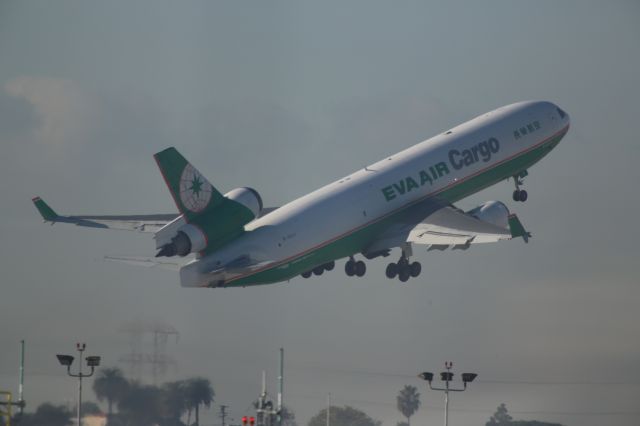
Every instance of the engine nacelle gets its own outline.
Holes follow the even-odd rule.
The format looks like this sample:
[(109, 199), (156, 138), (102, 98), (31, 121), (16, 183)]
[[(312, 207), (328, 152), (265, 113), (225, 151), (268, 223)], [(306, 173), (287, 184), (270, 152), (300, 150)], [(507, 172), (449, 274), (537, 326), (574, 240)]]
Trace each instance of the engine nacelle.
[(176, 234), (171, 240), (171, 242), (162, 246), (156, 257), (163, 257), (161, 256), (171, 257), (177, 255), (183, 257), (191, 253), (196, 253), (207, 248), (207, 238), (201, 229), (194, 225), (191, 224), (187, 224), (179, 228)]
[(502, 228), (509, 228), (509, 217), (510, 213), (506, 205), (498, 201), (489, 201), (469, 211), (468, 214), (482, 221), (490, 223)]
[(243, 205), (253, 213), (253, 217), (254, 219), (258, 217), (263, 208), (263, 203), (261, 198), (258, 192), (252, 188), (246, 187), (239, 187), (228, 192), (223, 196), (238, 203)]
[[(241, 187), (232, 190), (225, 194), (224, 197), (242, 205), (252, 214), (249, 216), (238, 210), (237, 205), (222, 205), (218, 211), (210, 212), (214, 217), (210, 220), (218, 221), (219, 228), (208, 229), (213, 244), (228, 233), (233, 232), (259, 216), (263, 208), (262, 200), (258, 192), (251, 188)], [(157, 246), (160, 250), (155, 257), (185, 256), (191, 253), (197, 253), (207, 248), (209, 239), (202, 229), (191, 223), (187, 224), (184, 217), (180, 216), (157, 232), (155, 237)]]

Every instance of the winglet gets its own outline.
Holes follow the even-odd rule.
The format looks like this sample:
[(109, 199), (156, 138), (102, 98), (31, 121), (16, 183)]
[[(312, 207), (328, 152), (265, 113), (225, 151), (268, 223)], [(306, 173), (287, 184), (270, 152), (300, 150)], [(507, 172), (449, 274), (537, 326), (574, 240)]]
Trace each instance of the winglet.
[(55, 222), (59, 215), (43, 200), (39, 197), (34, 197), (32, 200), (35, 206), (45, 221)]
[(518, 218), (514, 213), (509, 216), (509, 226), (512, 238), (522, 237), (526, 244), (530, 238), (532, 234), (526, 230)]

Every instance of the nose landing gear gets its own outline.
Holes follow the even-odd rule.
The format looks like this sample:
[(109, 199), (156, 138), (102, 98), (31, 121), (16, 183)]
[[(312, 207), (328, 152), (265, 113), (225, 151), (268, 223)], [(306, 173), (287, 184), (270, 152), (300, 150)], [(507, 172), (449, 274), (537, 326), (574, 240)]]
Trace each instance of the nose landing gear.
[(526, 190), (520, 188), (521, 184), (522, 186), (524, 177), (528, 175), (527, 171), (523, 171), (517, 175), (513, 176), (515, 183), (516, 188), (513, 193), (513, 200), (517, 202), (525, 202), (528, 198), (528, 194)]

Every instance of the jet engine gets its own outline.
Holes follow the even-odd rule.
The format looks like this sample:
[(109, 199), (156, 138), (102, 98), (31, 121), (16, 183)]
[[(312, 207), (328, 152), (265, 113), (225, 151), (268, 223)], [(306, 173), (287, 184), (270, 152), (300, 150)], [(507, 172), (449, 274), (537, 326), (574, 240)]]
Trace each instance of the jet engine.
[[(245, 214), (241, 215), (230, 213), (223, 204), (218, 210), (211, 211), (213, 221), (217, 221), (223, 231), (217, 234), (213, 230), (213, 235), (208, 236), (201, 228), (192, 223), (187, 223), (183, 216), (178, 217), (155, 234), (156, 246), (159, 250), (155, 257), (187, 256), (192, 253), (197, 253), (207, 248), (210, 237), (214, 241), (229, 232), (240, 229), (249, 222), (259, 216), (263, 208), (262, 200), (258, 192), (251, 188), (243, 187), (231, 190), (223, 196), (243, 206), (250, 212), (251, 216)], [(232, 211), (237, 213), (237, 209)]]
[(466, 213), (482, 221), (490, 223), (502, 228), (509, 228), (509, 215), (510, 213), (506, 205), (498, 201), (488, 201), (473, 209)]
[(201, 229), (194, 225), (190, 224), (185, 224), (179, 228), (175, 236), (171, 239), (169, 243), (163, 245), (155, 257), (163, 257), (161, 256), (171, 257), (177, 255), (183, 257), (191, 253), (199, 252), (207, 247), (207, 238)]
[(263, 203), (261, 197), (257, 191), (252, 188), (246, 187), (241, 187), (232, 190), (223, 195), (224, 197), (243, 205), (253, 213), (254, 219), (258, 217), (263, 208)]

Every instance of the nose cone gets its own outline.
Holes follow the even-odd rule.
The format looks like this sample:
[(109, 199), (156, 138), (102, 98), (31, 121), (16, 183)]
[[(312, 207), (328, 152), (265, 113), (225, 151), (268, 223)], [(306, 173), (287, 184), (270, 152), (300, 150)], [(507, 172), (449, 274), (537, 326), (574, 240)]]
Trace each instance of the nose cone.
[(565, 126), (570, 124), (570, 118), (568, 114), (562, 109), (556, 105), (555, 104), (556, 113), (563, 124)]

